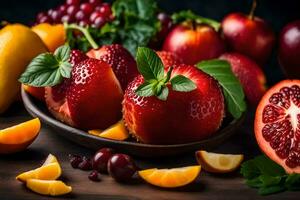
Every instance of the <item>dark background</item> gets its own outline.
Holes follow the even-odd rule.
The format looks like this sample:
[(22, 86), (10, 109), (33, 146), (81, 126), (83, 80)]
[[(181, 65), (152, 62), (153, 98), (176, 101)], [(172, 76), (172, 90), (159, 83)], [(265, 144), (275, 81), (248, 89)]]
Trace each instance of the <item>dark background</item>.
[[(220, 21), (227, 14), (231, 12), (243, 12), (248, 13), (251, 6), (252, 0), (157, 0), (161, 9), (170, 13), (184, 9), (190, 9), (202, 16), (209, 17)], [(256, 15), (263, 18), (271, 24), (277, 36), (283, 26), (289, 22), (300, 18), (300, 0), (259, 0), (256, 12)], [(29, 24), (33, 21), (36, 15), (39, 11), (48, 9), (56, 6), (64, 2), (64, 0), (48, 0), (50, 1), (42, 0), (0, 0), (1, 4), (0, 9), (0, 20), (6, 20), (10, 22), (19, 22)], [(277, 45), (274, 49), (272, 57), (268, 63), (264, 66), (264, 70), (267, 76), (268, 84), (272, 85), (280, 80), (284, 78), (284, 77), (276, 59), (276, 55)]]

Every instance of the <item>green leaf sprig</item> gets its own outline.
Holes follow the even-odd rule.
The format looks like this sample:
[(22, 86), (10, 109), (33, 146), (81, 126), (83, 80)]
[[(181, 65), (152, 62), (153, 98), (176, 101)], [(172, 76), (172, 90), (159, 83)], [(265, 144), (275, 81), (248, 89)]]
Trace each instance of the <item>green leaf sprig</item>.
[(56, 49), (54, 54), (49, 53), (45, 53), (41, 54), (34, 58), (28, 66), (24, 73), (20, 76), (19, 81), (24, 84), (36, 87), (40, 87), (53, 86), (58, 84), (62, 82), (64, 78), (70, 78), (71, 74), (72, 66), (69, 61), (71, 49), (67, 44)]
[(196, 65), (201, 70), (215, 78), (218, 81), (222, 88), (226, 103), (227, 108), (230, 113), (233, 117), (237, 119), (241, 117), (241, 116), (246, 110), (246, 106), (245, 97), (242, 86), (241, 85), (239, 81), (233, 73), (230, 65), (227, 61), (223, 60), (215, 59), (214, 60), (204, 61), (201, 62)]
[(203, 17), (198, 15), (197, 15), (190, 10), (184, 10), (177, 13), (175, 13), (171, 16), (174, 23), (176, 24), (188, 21), (191, 21), (195, 23), (196, 24), (206, 24), (212, 27), (218, 32), (220, 29), (220, 23), (212, 19)]
[(167, 100), (168, 94), (169, 94), (169, 90), (167, 86), (170, 83), (172, 87), (172, 90), (176, 91), (185, 92), (189, 92), (196, 89), (196, 85), (191, 80), (186, 77), (181, 75), (177, 75), (171, 78), (171, 74), (173, 69), (172, 66), (166, 74), (164, 72), (164, 66), (161, 60), (157, 54), (152, 50), (148, 48), (144, 47), (139, 47), (137, 53), (137, 60), (138, 68), (139, 72), (143, 75), (145, 82), (137, 88), (135, 92), (139, 96), (147, 97), (151, 96), (155, 96), (159, 99), (164, 101)]
[(292, 191), (300, 191), (300, 174), (287, 174), (283, 168), (265, 156), (261, 155), (254, 158), (243, 163), (241, 167), (241, 173), (244, 177), (248, 186), (253, 188), (257, 188), (260, 195), (267, 195), (275, 193), (282, 192), (287, 190)]

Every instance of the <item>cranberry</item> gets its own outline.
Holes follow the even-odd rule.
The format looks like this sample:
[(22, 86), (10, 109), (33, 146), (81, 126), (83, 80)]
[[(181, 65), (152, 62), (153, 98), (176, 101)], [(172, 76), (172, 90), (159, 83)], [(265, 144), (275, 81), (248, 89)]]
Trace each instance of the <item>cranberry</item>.
[(54, 23), (59, 23), (61, 20), (62, 14), (59, 10), (55, 10), (50, 14), (52, 15), (50, 15)]
[(110, 16), (112, 12), (109, 4), (107, 3), (103, 3), (99, 10), (105, 17), (109, 17)]
[(82, 157), (77, 155), (69, 155), (70, 159), (70, 163), (73, 168), (78, 168), (79, 164), (83, 161)]
[(89, 3), (93, 5), (94, 7), (99, 5), (103, 2), (100, 0), (89, 0)]
[(72, 23), (74, 21), (74, 17), (68, 15), (65, 15), (61, 18), (61, 22)]
[(70, 16), (75, 16), (75, 14), (79, 11), (79, 7), (77, 6), (72, 5), (68, 7), (67, 10), (67, 14)]
[(82, 162), (79, 163), (78, 168), (82, 170), (87, 171), (92, 170), (92, 168), (91, 159), (84, 156), (82, 159)]
[(108, 161), (113, 154), (114, 154), (114, 150), (113, 150), (110, 148), (103, 148), (96, 152), (92, 160), (93, 169), (96, 170), (101, 173), (107, 173), (107, 165)]
[(58, 9), (62, 14), (66, 14), (68, 6), (67, 8), (67, 5), (61, 5), (61, 7), (60, 5)]
[(81, 10), (80, 10), (75, 14), (75, 18), (77, 21), (81, 21), (87, 18), (87, 15)]
[(81, 4), (80, 8), (86, 15), (90, 15), (93, 11), (93, 6), (91, 4), (87, 3), (82, 3), (84, 4)]
[(79, 6), (80, 4), (80, 0), (66, 0), (66, 4), (69, 5), (74, 5)]
[(130, 156), (123, 154), (115, 154), (109, 159), (108, 164), (108, 171), (111, 176), (116, 180), (120, 182), (127, 182), (131, 180), (133, 176), (137, 169), (132, 158)]
[(89, 174), (88, 178), (92, 181), (93, 181), (97, 182), (100, 181), (99, 176), (97, 175), (99, 175), (97, 171), (95, 170), (94, 170)]
[(40, 19), (38, 22), (39, 23), (52, 23), (52, 19), (48, 16), (44, 16), (41, 18)]
[(96, 28), (101, 28), (106, 22), (104, 18), (100, 16), (98, 17), (94, 20), (94, 22), (93, 26)]

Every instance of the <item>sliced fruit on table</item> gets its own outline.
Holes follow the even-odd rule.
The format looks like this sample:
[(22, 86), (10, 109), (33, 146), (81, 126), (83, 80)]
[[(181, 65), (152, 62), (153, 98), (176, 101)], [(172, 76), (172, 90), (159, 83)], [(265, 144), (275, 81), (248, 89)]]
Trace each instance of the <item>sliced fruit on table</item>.
[(38, 136), (41, 126), (40, 120), (38, 118), (31, 120), (2, 130), (0, 130), (0, 153), (3, 154), (13, 153), (21, 151), (27, 148), (35, 139)]
[(4, 27), (0, 32), (0, 72), (1, 70), (0, 77), (0, 113), (5, 112), (8, 107), (18, 98), (20, 91), (20, 84), (18, 81), (18, 79), (32, 59), (39, 54), (47, 51), (47, 48), (37, 34), (36, 34), (27, 27), (20, 24), (12, 24)]
[(32, 170), (22, 173), (15, 178), (18, 180), (24, 182), (28, 180), (29, 179), (33, 179), (50, 180), (54, 180), (58, 178), (61, 175), (62, 171), (59, 163), (57, 159), (54, 155), (50, 154), (49, 154), (42, 166), (36, 169)]
[(244, 156), (240, 154), (236, 155), (232, 154), (225, 154), (213, 153), (205, 151), (197, 151), (196, 154), (196, 158), (198, 162), (205, 171), (215, 173), (226, 173), (231, 172), (235, 170), (239, 167), (243, 160)]
[(201, 168), (201, 166), (189, 166), (187, 167), (176, 168), (170, 169), (158, 169), (156, 168), (144, 170), (138, 172), (139, 176), (145, 180), (147, 182), (153, 185), (166, 188), (172, 188), (184, 186), (193, 182), (198, 176), (200, 172)]
[(66, 39), (66, 35), (64, 27), (62, 24), (53, 25), (46, 23), (42, 23), (32, 27), (32, 31), (36, 33), (42, 40), (45, 44), (50, 52), (54, 52), (57, 48), (65, 43)]
[(88, 131), (90, 134), (105, 138), (109, 139), (118, 140), (126, 140), (129, 136), (129, 134), (125, 126), (123, 121), (119, 121), (119, 122), (109, 128), (104, 130), (105, 131), (97, 130), (92, 130)]
[(43, 166), (53, 163), (58, 163), (58, 159), (56, 158), (57, 157), (51, 154), (49, 154), (46, 159), (42, 166)]
[(23, 84), (22, 85), (23, 89), (28, 93), (34, 97), (41, 101), (44, 101), (45, 99), (45, 89), (42, 87), (35, 87)]
[(268, 90), (261, 100), (256, 111), (254, 127), (255, 136), (259, 146), (264, 153), (271, 159), (283, 167), (287, 173), (300, 173), (300, 80), (285, 80), (278, 83)]
[(42, 180), (34, 179), (30, 179), (26, 181), (26, 187), (35, 192), (39, 194), (45, 195), (56, 196), (67, 194), (71, 192), (72, 191), (72, 187), (65, 184), (64, 182), (56, 180)]

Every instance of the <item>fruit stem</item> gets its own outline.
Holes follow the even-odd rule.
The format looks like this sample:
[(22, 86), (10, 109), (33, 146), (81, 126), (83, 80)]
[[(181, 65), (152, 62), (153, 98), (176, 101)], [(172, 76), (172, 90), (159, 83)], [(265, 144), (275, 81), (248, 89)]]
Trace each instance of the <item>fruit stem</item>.
[(254, 13), (256, 9), (257, 5), (257, 0), (253, 0), (251, 9), (249, 15), (249, 17), (252, 21), (254, 18)]
[(92, 47), (94, 49), (98, 49), (99, 47), (99, 46), (95, 41), (88, 30), (89, 29), (76, 25), (78, 24), (70, 24), (64, 23), (65, 30), (72, 29), (78, 30), (83, 33), (84, 36)]

